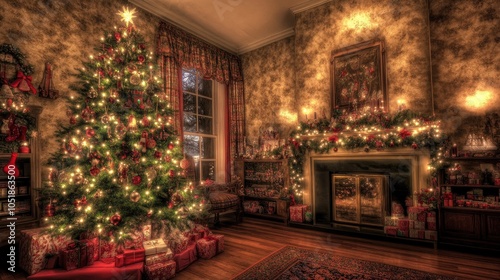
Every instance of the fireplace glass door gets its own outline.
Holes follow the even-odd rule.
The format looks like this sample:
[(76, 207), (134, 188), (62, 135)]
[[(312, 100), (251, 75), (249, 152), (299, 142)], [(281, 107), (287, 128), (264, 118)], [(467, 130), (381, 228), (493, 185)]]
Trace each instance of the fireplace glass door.
[(343, 222), (362, 225), (368, 225), (383, 226), (384, 185), (386, 181), (385, 176), (381, 175), (360, 175), (332, 174), (333, 190), (333, 213), (334, 221), (339, 222)]

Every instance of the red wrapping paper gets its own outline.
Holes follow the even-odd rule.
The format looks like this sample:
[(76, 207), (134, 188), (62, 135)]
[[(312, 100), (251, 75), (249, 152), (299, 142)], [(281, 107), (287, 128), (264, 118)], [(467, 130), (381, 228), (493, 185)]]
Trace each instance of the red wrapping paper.
[(198, 252), (199, 257), (205, 259), (209, 259), (215, 256), (217, 252), (217, 241), (213, 239), (209, 239), (203, 238), (205, 239), (201, 239), (196, 242), (196, 248)]
[(137, 280), (142, 280), (143, 264), (141, 263), (137, 263), (120, 268), (116, 268), (113, 263), (105, 263), (97, 260), (93, 265), (69, 271), (58, 269), (43, 270), (26, 278), (29, 280), (66, 280), (70, 279), (75, 280), (79, 279), (102, 280), (118, 279)]
[(295, 222), (304, 222), (305, 217), (305, 213), (307, 206), (305, 205), (295, 205), (289, 207), (290, 215), (290, 221)]
[(120, 267), (131, 264), (144, 261), (145, 257), (145, 250), (143, 249), (137, 249), (133, 250), (124, 250), (124, 253), (119, 255), (115, 256), (115, 267)]
[(393, 236), (396, 236), (397, 234), (398, 227), (396, 226), (385, 226), (384, 229), (385, 234)]
[(190, 244), (185, 250), (178, 254), (174, 254), (174, 260), (176, 263), (176, 271), (178, 272), (189, 266), (192, 263), (197, 260), (197, 257), (196, 244)]
[(407, 219), (399, 219), (398, 222), (398, 228), (399, 230), (408, 231), (409, 227), (409, 220)]
[(173, 253), (169, 248), (168, 251), (163, 253), (161, 253), (154, 255), (146, 256), (145, 259), (145, 265), (151, 265), (162, 262), (166, 262), (173, 259)]
[(218, 234), (207, 235), (206, 239), (211, 240), (215, 240), (216, 242), (216, 253), (218, 254), (224, 251), (224, 235)]
[(174, 277), (176, 272), (176, 263), (171, 260), (164, 263), (159, 263), (145, 266), (145, 272), (149, 280), (163, 280), (170, 279)]
[[(61, 251), (60, 255), (61, 259), (61, 265), (64, 269), (68, 270), (72, 270), (77, 268), (86, 266), (88, 257), (87, 252), (87, 244), (79, 244), (79, 246), (73, 243), (69, 245), (67, 249)], [(92, 255), (93, 257), (93, 250)]]

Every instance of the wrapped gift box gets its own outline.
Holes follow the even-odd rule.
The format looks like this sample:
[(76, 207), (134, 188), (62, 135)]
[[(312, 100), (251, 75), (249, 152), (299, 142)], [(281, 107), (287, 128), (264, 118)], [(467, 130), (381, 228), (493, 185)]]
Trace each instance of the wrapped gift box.
[(124, 250), (123, 254), (117, 255), (115, 258), (115, 265), (116, 267), (120, 267), (131, 264), (144, 261), (145, 257), (145, 250), (143, 249), (134, 249), (132, 250)]
[(425, 230), (425, 239), (430, 240), (437, 240), (437, 231), (433, 230)]
[(78, 244), (74, 243), (69, 244), (68, 247), (60, 252), (61, 265), (64, 269), (68, 270), (72, 270), (80, 267), (84, 267), (93, 263), (94, 261), (93, 256), (94, 258), (94, 248), (93, 243), (79, 242)]
[(197, 257), (196, 244), (190, 244), (185, 250), (180, 253), (176, 254), (174, 254), (174, 260), (176, 264), (176, 271), (178, 272), (189, 266), (192, 263), (197, 260)]
[(405, 231), (408, 231), (409, 227), (409, 220), (405, 218), (403, 218), (398, 220), (398, 229)]
[(407, 230), (403, 230), (399, 229), (397, 231), (397, 236), (402, 237), (409, 237), (409, 232), (408, 228)]
[(99, 259), (105, 261), (103, 262), (113, 261), (117, 253), (117, 246), (114, 242), (101, 239), (99, 239)]
[(63, 236), (52, 237), (44, 232), (47, 228), (35, 228), (37, 229), (24, 230), (20, 232), (18, 241), (19, 247), (19, 267), (30, 275), (34, 274), (42, 270), (46, 265), (46, 254), (50, 253), (55, 254), (67, 246), (72, 241), (69, 237), (62, 235)]
[(217, 241), (214, 239), (208, 239), (204, 238), (199, 240), (196, 243), (196, 248), (198, 252), (198, 256), (201, 258), (205, 259), (209, 259), (215, 256), (217, 252)]
[(216, 248), (217, 248), (216, 253), (218, 254), (224, 251), (224, 235), (218, 234), (211, 234), (213, 235), (209, 235), (205, 238), (211, 240), (215, 240), (217, 245)]
[(410, 228), (409, 235), (410, 238), (425, 239), (425, 230), (411, 229)]
[(409, 220), (414, 220), (421, 221), (425, 222), (425, 218), (427, 209), (427, 207), (423, 207), (419, 206), (417, 207), (409, 207), (407, 208), (408, 212), (408, 216)]
[(176, 264), (174, 261), (170, 260), (169, 261), (162, 263), (158, 263), (151, 265), (149, 265), (145, 266), (145, 272), (149, 280), (161, 280), (170, 279), (174, 277), (176, 272)]
[(171, 238), (170, 240), (169, 238), (169, 246), (175, 254), (177, 254), (183, 251), (187, 248), (189, 244), (190, 238), (189, 238), (182, 234), (177, 235), (174, 233), (172, 233)]
[(161, 253), (154, 255), (150, 255), (145, 257), (145, 265), (151, 265), (162, 262), (166, 262), (173, 259), (173, 253), (169, 248), (168, 251), (163, 253)]
[(305, 214), (307, 207), (306, 205), (294, 205), (289, 207), (290, 215), (290, 221), (294, 222), (298, 222), (303, 223), (305, 219)]
[(436, 229), (437, 231), (437, 226), (436, 222), (427, 222), (427, 226), (426, 229), (435, 231)]
[(167, 252), (168, 248), (163, 239), (159, 238), (161, 239), (156, 239), (143, 242), (143, 246), (145, 250), (145, 256), (158, 254), (160, 253)]
[(385, 219), (385, 225), (388, 226), (397, 226), (399, 218), (397, 217), (390, 216), (386, 216)]
[(395, 236), (397, 235), (397, 231), (398, 227), (396, 226), (385, 226), (384, 229), (384, 233), (388, 235)]

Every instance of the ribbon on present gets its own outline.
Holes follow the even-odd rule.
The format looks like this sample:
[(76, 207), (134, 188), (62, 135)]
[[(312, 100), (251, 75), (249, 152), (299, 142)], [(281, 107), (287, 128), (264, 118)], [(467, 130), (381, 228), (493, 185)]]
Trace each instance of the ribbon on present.
[(17, 88), (21, 91), (26, 92), (31, 91), (33, 95), (37, 93), (37, 89), (33, 86), (32, 81), (32, 77), (30, 76), (26, 76), (23, 72), (18, 70), (16, 80), (15, 80), (10, 84), (12, 88)]
[(123, 254), (117, 255), (115, 258), (115, 267), (122, 267), (122, 266), (144, 261), (145, 257), (145, 250), (143, 249), (138, 249), (134, 250), (125, 250)]

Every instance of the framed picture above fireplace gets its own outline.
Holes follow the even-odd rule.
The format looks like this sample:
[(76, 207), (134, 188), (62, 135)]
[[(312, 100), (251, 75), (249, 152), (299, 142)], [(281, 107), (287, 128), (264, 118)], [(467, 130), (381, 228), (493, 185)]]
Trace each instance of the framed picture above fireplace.
[(331, 75), (331, 101), (332, 109), (339, 108), (354, 111), (369, 107), (372, 109), (377, 108), (387, 110), (386, 75), (385, 52), (383, 40), (373, 40), (332, 51), (330, 63)]

